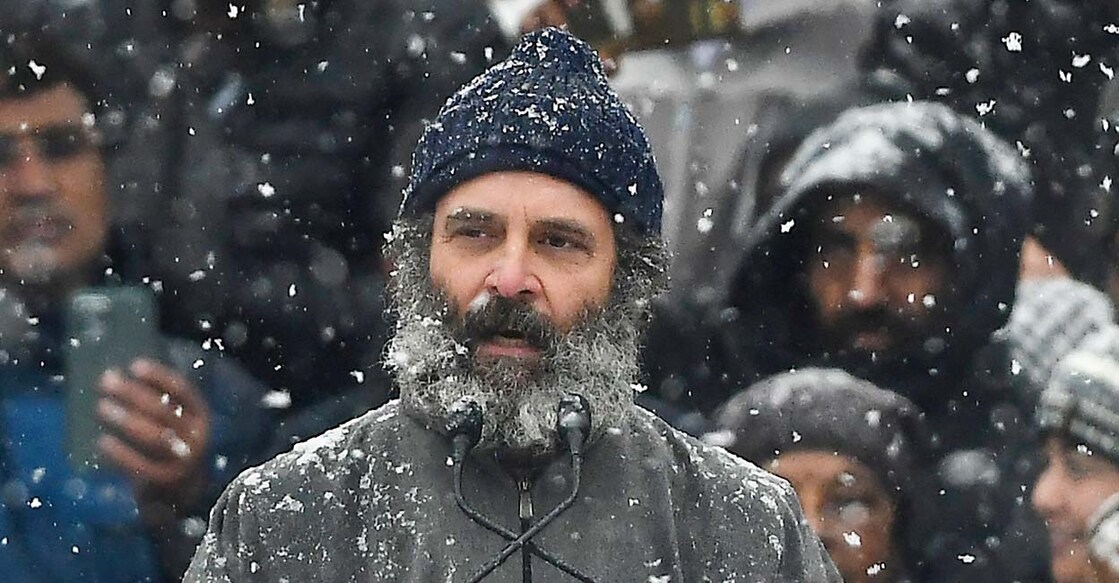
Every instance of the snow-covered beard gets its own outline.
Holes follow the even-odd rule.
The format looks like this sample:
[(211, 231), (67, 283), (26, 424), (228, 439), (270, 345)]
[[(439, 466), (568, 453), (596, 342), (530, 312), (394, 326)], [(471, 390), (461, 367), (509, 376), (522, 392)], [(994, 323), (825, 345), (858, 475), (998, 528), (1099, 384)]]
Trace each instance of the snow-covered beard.
[[(558, 443), (555, 428), (559, 398), (569, 393), (581, 394), (590, 404), (593, 440), (609, 428), (619, 426), (632, 407), (642, 323), (646, 318), (648, 303), (660, 280), (641, 273), (617, 277), (611, 299), (602, 307), (587, 306), (572, 328), (563, 332), (525, 303), (484, 294), (473, 302), (465, 314), (455, 309), (430, 278), (428, 255), (431, 231), (398, 223), (386, 253), (397, 267), (389, 293), (397, 318), (396, 328), (387, 350), (387, 364), (394, 373), (404, 411), (442, 432), (451, 407), (464, 398), (475, 400), (484, 410), (484, 426), (478, 449), (526, 461), (545, 459), (555, 454)], [(540, 350), (540, 357), (531, 361), (509, 358), (476, 358), (476, 336), (502, 328), (518, 330)], [(645, 267), (659, 266), (658, 261), (647, 261)]]

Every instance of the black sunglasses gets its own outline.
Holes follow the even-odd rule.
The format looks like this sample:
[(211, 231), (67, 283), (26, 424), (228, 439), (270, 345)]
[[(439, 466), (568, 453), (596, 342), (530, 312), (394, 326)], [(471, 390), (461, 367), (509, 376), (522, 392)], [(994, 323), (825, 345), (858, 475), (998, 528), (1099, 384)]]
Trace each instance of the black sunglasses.
[(26, 137), (34, 142), (39, 152), (47, 161), (54, 162), (64, 161), (86, 151), (96, 143), (95, 136), (93, 132), (81, 126), (69, 124), (61, 124), (42, 127), (23, 135), (7, 132), (0, 132), (0, 167), (10, 166), (18, 160), (20, 155), (19, 141), (22, 137)]

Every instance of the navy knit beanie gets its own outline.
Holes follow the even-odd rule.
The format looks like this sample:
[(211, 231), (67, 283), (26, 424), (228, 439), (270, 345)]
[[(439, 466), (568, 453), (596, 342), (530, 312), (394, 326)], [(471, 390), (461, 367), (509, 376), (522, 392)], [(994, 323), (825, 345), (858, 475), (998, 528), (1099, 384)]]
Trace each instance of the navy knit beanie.
[(399, 216), (415, 216), (433, 210), (438, 199), (456, 186), (487, 173), (502, 171), (533, 171), (566, 180), (598, 198), (618, 222), (629, 224), (644, 235), (660, 235), (663, 189), (645, 133), (609, 85), (600, 60), (589, 45), (561, 30), (550, 28), (525, 34), (510, 56), (466, 84), (446, 102), (434, 123), (427, 127), (413, 155), (411, 178), (405, 192)]

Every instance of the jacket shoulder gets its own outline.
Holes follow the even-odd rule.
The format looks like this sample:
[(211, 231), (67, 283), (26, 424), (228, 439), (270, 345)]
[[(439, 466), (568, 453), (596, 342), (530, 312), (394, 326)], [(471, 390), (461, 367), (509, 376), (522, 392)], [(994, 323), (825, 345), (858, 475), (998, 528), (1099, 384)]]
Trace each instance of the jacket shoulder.
[(716, 446), (706, 444), (671, 427), (647, 411), (636, 407), (633, 424), (638, 431), (651, 431), (660, 435), (669, 452), (674, 504), (679, 510), (679, 524), (700, 539), (707, 555), (716, 559), (709, 562), (712, 568), (719, 564), (718, 576), (733, 580), (737, 572), (763, 572), (770, 580), (795, 581), (839, 581), (838, 575), (818, 538), (809, 528), (794, 490), (788, 482)]
[(672, 427), (651, 413), (639, 407), (635, 407), (634, 425), (659, 434), (663, 438), (681, 472), (698, 478), (702, 482), (716, 489), (720, 484), (735, 485), (748, 484), (759, 492), (782, 497), (794, 497), (793, 490), (787, 481), (760, 468), (754, 464), (730, 453), (721, 447), (705, 443)]
[(405, 419), (394, 401), (364, 414), (323, 433), (294, 445), (290, 451), (278, 455), (267, 462), (242, 474), (236, 481), (242, 484), (253, 479), (253, 475), (265, 476), (274, 483), (281, 486), (290, 482), (296, 487), (307, 481), (322, 477), (337, 478), (337, 473), (357, 470), (366, 466), (366, 453), (384, 451), (390, 440), (399, 443)]
[[(316, 551), (337, 538), (355, 541), (360, 549), (375, 544), (363, 526), (369, 521), (378, 533), (380, 526), (399, 528), (400, 517), (384, 513), (403, 493), (399, 493), (399, 478), (409, 474), (407, 461), (395, 460), (401, 443), (414, 433), (393, 402), (301, 443), (259, 466), (243, 471), (226, 489), (211, 512), (208, 531), (193, 560), (186, 581), (237, 580), (303, 580), (301, 573), (337, 573), (357, 573), (361, 568), (342, 545), (325, 552)], [(321, 528), (307, 528), (307, 520), (323, 522)], [(283, 547), (286, 552), (277, 554), (272, 550)], [(388, 480), (386, 476), (395, 476), (397, 481)]]

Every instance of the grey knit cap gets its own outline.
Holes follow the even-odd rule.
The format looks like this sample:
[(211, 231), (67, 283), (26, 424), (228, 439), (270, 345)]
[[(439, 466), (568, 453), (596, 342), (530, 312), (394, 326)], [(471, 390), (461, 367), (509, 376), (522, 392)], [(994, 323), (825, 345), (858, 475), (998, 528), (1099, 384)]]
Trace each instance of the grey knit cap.
[(822, 450), (851, 456), (868, 467), (884, 486), (905, 496), (911, 496), (915, 471), (926, 452), (926, 433), (918, 408), (905, 398), (837, 369), (806, 368), (773, 376), (759, 382), (729, 400), (717, 416), (716, 425), (719, 431), (708, 436), (708, 440), (724, 445), (728, 450), (756, 463), (763, 463), (786, 451)]
[(1006, 326), (1001, 332), (1009, 342), (1011, 357), (1039, 389), (1046, 387), (1059, 361), (1069, 354), (1085, 348), (1085, 342), (1094, 338), (1114, 320), (1114, 310), (1106, 294), (1092, 286), (1067, 276), (1019, 281), (1014, 306)]
[(1059, 363), (1041, 397), (1037, 418), (1039, 426), (1046, 432), (1059, 434), (1089, 447), (1093, 451), (1119, 464), (1119, 360), (1115, 351), (1094, 351), (1082, 350), (1070, 354)]

